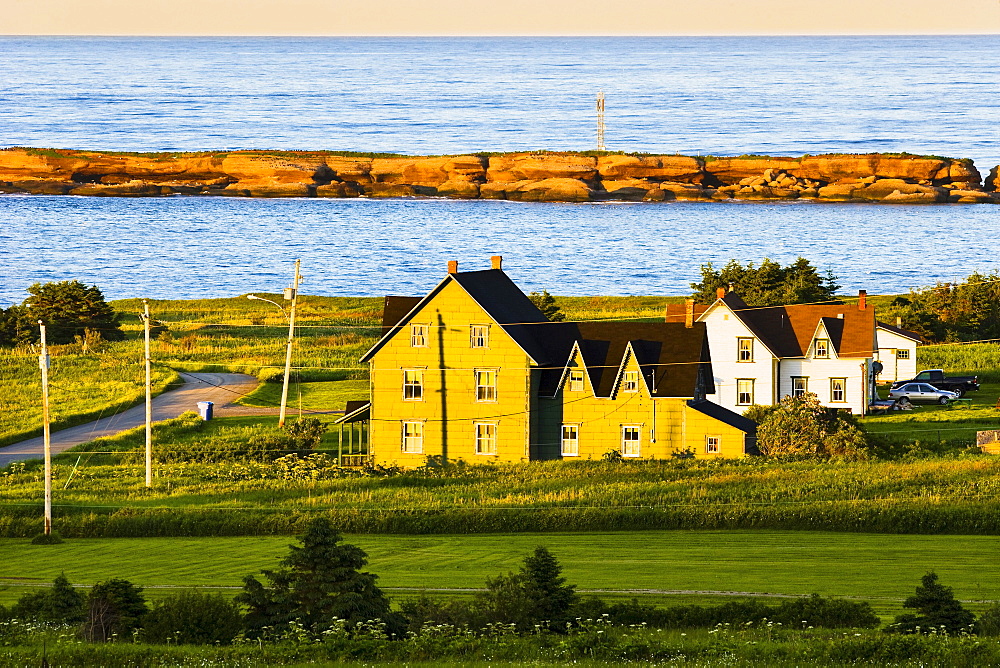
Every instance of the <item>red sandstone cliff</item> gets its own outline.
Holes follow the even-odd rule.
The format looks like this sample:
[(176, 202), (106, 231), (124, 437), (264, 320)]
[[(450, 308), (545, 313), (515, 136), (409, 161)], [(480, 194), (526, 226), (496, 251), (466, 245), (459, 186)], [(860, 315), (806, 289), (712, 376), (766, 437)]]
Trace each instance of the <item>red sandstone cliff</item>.
[(496, 155), (362, 157), (324, 152), (268, 152), (260, 151), (136, 154), (20, 148), (0, 150), (0, 192), (113, 196), (152, 196), (184, 194), (262, 197), (387, 197), (414, 196), (580, 202), (604, 200), (659, 201), (665, 200), (798, 199), (924, 203), (999, 201), (997, 169), (992, 171), (983, 190), (980, 175), (970, 161), (907, 155), (831, 155), (795, 157), (752, 156), (709, 158), (669, 155), (602, 155), (598, 157), (576, 153), (516, 153)]

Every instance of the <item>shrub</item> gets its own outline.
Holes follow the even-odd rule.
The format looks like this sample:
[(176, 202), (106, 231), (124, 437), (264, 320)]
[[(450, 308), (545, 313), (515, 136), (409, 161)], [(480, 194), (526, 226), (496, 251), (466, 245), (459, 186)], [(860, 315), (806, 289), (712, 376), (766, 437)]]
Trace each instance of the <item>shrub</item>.
[(980, 634), (984, 636), (1000, 636), (1000, 604), (994, 604), (980, 615), (978, 622)]
[(139, 629), (148, 610), (141, 588), (124, 579), (114, 578), (94, 585), (87, 598), (83, 634), (87, 640), (101, 642), (107, 641), (116, 637), (125, 638), (132, 636)]
[(242, 629), (242, 619), (238, 607), (220, 594), (211, 594), (194, 591), (185, 591), (173, 595), (157, 603), (144, 619), (143, 636), (148, 642), (161, 643), (171, 642), (179, 644), (229, 644)]
[(867, 446), (865, 434), (850, 415), (839, 411), (832, 412), (821, 406), (816, 395), (811, 392), (797, 397), (787, 396), (783, 398), (777, 408), (771, 411), (759, 426), (757, 444), (763, 455), (800, 455), (854, 457), (863, 457)]

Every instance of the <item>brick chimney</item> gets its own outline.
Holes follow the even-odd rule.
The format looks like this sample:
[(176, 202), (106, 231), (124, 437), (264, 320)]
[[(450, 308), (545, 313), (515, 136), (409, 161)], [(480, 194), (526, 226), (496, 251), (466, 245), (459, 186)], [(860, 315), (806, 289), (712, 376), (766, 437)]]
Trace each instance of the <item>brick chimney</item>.
[(867, 291), (865, 290), (859, 290), (858, 299), (858, 310), (866, 310), (866, 305)]
[(458, 273), (458, 261), (449, 261), (447, 265), (449, 274), (454, 274)]
[(720, 288), (717, 288), (717, 298), (721, 299), (725, 297), (726, 293), (726, 288), (722, 287), (718, 287)]
[(502, 256), (498, 255), (493, 255), (495, 256), (491, 256), (491, 268), (495, 270), (502, 270)]
[(902, 329), (902, 321), (901, 316), (896, 316), (896, 327)]
[(685, 328), (692, 328), (694, 321), (694, 300), (689, 298), (685, 300)]

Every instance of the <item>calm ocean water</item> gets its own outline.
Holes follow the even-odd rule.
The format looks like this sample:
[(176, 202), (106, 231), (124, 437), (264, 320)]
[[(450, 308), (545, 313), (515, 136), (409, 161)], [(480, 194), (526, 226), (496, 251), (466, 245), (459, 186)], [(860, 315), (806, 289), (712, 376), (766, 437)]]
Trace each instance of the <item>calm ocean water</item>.
[[(999, 162), (1000, 93), (994, 81), (1000, 42), (995, 36), (962, 37), (640, 38), (298, 38), (0, 38), (0, 144), (141, 151), (241, 148), (358, 150), (426, 154), (490, 150), (585, 149), (594, 147), (594, 95), (601, 88), (607, 96), (607, 145), (614, 150), (708, 154), (904, 151), (973, 158), (984, 173)], [(1000, 209), (987, 206), (889, 207), (792, 204), (536, 205), (486, 202), (342, 201), (125, 200), (0, 196), (0, 303), (20, 301), (31, 282), (75, 278), (100, 285), (109, 296), (198, 297), (280, 288), (294, 257), (303, 256), (310, 291), (319, 294), (421, 293), (438, 279), (447, 258), (480, 267), (488, 254), (504, 253), (513, 276), (525, 286), (567, 294), (683, 293), (703, 262), (805, 256), (840, 276), (846, 290), (899, 291), (998, 267), (989, 239), (996, 239)]]

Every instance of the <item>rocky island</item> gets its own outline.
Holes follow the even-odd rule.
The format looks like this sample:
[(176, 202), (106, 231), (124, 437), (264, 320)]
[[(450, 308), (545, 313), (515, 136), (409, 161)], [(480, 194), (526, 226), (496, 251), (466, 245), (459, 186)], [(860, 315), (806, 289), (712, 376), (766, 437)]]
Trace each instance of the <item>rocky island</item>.
[(235, 151), (229, 152), (131, 153), (25, 148), (0, 149), (0, 193), (127, 197), (185, 195), (256, 197), (441, 197), (461, 199), (502, 199), (539, 202), (793, 200), (919, 204), (952, 203), (1000, 203), (998, 169), (994, 167), (985, 182), (971, 160), (901, 154), (707, 157), (589, 152), (535, 152), (441, 156), (413, 156), (333, 152)]

